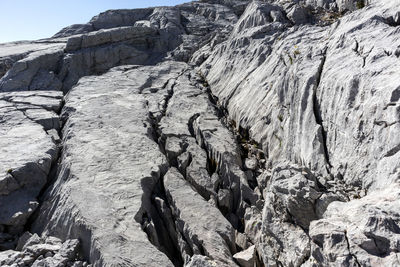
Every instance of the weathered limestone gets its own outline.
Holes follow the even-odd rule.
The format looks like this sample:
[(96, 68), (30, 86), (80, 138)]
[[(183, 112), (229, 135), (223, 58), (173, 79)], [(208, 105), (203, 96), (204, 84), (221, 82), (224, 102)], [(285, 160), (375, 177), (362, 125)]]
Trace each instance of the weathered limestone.
[(254, 262), (255, 256), (255, 244), (247, 249), (238, 253), (233, 256), (238, 262), (241, 267), (253, 267), (255, 264), (255, 260)]
[(39, 237), (38, 235), (25, 232), (18, 241), (18, 246), (16, 251), (9, 250), (0, 252), (0, 262), (1, 266), (31, 266), (35, 267), (44, 266), (70, 266), (91, 267), (85, 262), (79, 260), (78, 249), (79, 251), (79, 241), (75, 239), (63, 241), (54, 237)]
[(398, 184), (389, 188), (377, 191), (370, 194), (363, 198), (353, 200), (347, 203), (339, 202), (335, 202), (329, 205), (321, 220), (311, 222), (310, 229), (310, 236), (313, 241), (311, 248), (311, 257), (307, 263), (318, 262), (325, 265), (329, 265), (333, 263), (345, 265), (378, 266), (394, 266), (399, 264), (398, 256), (398, 242), (400, 234), (398, 210), (400, 203), (399, 195), (400, 189)]
[[(263, 220), (262, 249), (264, 264), (299, 265), (310, 257), (312, 244), (302, 228), (308, 229), (311, 220), (321, 218), (333, 201), (348, 201), (392, 185), (398, 183), (399, 172), (398, 135), (399, 116), (397, 86), (392, 74), (396, 73), (398, 62), (395, 50), (398, 42), (396, 16), (399, 5), (393, 1), (377, 1), (365, 9), (356, 10), (340, 19), (330, 26), (322, 27), (313, 24), (287, 28), (291, 24), (304, 24), (294, 20), (292, 7), (279, 2), (267, 3), (256, 1), (248, 5), (228, 40), (216, 46), (212, 52), (199, 50), (192, 59), (195, 63), (199, 57), (207, 57), (200, 69), (218, 101), (227, 111), (237, 128), (247, 129), (252, 139), (259, 143), (267, 157), (267, 168), (276, 169), (280, 162), (295, 163), (316, 178), (307, 190), (316, 190), (318, 194), (306, 198), (308, 205), (301, 204), (293, 211), (299, 211), (298, 215), (290, 213), (291, 201), (301, 203), (304, 191), (295, 178), (301, 176), (291, 175), (282, 188), (291, 188), (290, 194), (300, 194), (289, 202), (283, 201), (284, 212), (277, 211), (276, 200), (271, 201), (271, 185), (277, 182), (273, 176), (266, 187), (264, 178), (257, 179), (258, 183), (264, 190), (263, 196), (265, 200)], [(332, 10), (355, 10), (356, 1), (338, 2), (336, 6), (325, 5), (330, 1), (325, 1), (324, 8)], [(286, 18), (278, 15), (279, 10), (284, 10), (291, 23), (287, 22)], [(387, 210), (388, 217), (398, 217)], [(292, 221), (282, 223), (288, 215)], [(387, 264), (394, 264), (393, 259), (388, 259)], [(316, 257), (317, 264), (323, 258)], [(298, 244), (294, 240), (303, 240)], [(311, 18), (306, 23), (313, 23)], [(299, 218), (308, 220), (302, 222)]]
[[(0, 168), (0, 265), (65, 266), (86, 266), (82, 259), (96, 266), (342, 266), (398, 265), (400, 151), (400, 88), (398, 82), (400, 50), (399, 46), (400, 4), (396, 1), (343, 0), (259, 1), (203, 0), (171, 7), (160, 7), (135, 10), (112, 10), (99, 14), (88, 23), (67, 27), (52, 38), (31, 42), (0, 44)], [(63, 100), (61, 91), (67, 96), (59, 118)], [(22, 234), (26, 229), (38, 234)]]
[(164, 184), (168, 200), (171, 204), (173, 212), (176, 218), (177, 229), (182, 233), (192, 250), (194, 254), (201, 254), (206, 255), (215, 261), (215, 264), (219, 266), (236, 266), (232, 259), (232, 254), (235, 250), (234, 243), (235, 236), (233, 227), (229, 223), (216, 208), (212, 206), (191, 188), (190, 185), (175, 168), (171, 168), (164, 177)]
[[(96, 266), (122, 264), (129, 266), (140, 264), (148, 266), (172, 266), (168, 257), (150, 243), (145, 233), (140, 229), (144, 218), (151, 215), (150, 196), (155, 185), (166, 170), (167, 165), (165, 157), (160, 151), (157, 143), (153, 141), (153, 128), (148, 108), (150, 102), (160, 100), (147, 98), (148, 94), (142, 94), (143, 89), (149, 87), (158, 88), (160, 97), (168, 97), (167, 89), (161, 87), (171, 78), (176, 77), (185, 65), (178, 63), (167, 63), (156, 67), (126, 68), (117, 68), (101, 76), (91, 76), (84, 78), (68, 93), (62, 115), (67, 120), (63, 130), (63, 152), (57, 181), (48, 192), (45, 200), (33, 229), (65, 238), (81, 238), (84, 255)], [(142, 72), (153, 72), (153, 76), (143, 76)]]
[(13, 235), (20, 233), (29, 217), (39, 205), (37, 198), (40, 192), (48, 181), (51, 166), (58, 159), (58, 148), (52, 136), (47, 131), (52, 129), (58, 130), (60, 125), (57, 113), (61, 107), (62, 92), (55, 92), (37, 91), (35, 92), (24, 92), (0, 93), (0, 167), (0, 234), (5, 238), (0, 238), (0, 248), (12, 248), (15, 244)]
[[(62, 48), (57, 47), (31, 53), (27, 57), (20, 60), (13, 64), (9, 71), (0, 79), (0, 91), (9, 91), (30, 90), (31, 85), (34, 89), (47, 90), (60, 90), (62, 83), (54, 77), (53, 71), (57, 68), (59, 60), (60, 60), (63, 54)], [(35, 79), (44, 80), (49, 84), (43, 87), (37, 85), (39, 81), (35, 81)], [(39, 74), (43, 77), (38, 77)]]

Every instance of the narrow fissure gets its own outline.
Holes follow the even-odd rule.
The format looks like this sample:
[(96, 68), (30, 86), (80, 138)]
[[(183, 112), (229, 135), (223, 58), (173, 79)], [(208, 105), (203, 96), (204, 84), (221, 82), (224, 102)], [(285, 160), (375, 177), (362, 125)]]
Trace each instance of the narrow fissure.
[[(181, 249), (179, 244), (179, 240), (182, 240), (187, 243), (183, 234), (179, 234), (175, 223), (176, 219), (173, 214), (171, 206), (168, 200), (164, 186), (164, 176), (166, 172), (161, 174), (161, 175), (157, 183), (152, 190), (151, 199), (151, 210), (149, 215), (146, 211), (144, 214), (141, 221), (142, 229), (146, 232), (150, 242), (168, 257), (176, 267), (180, 267), (184, 265), (184, 260), (181, 253)], [(175, 164), (169, 161), (165, 151), (165, 140), (163, 140), (159, 126), (161, 119), (165, 116), (169, 102), (174, 93), (175, 81), (169, 90), (167, 95), (164, 100), (165, 101), (161, 111), (161, 115), (157, 117), (151, 112), (149, 112), (149, 120), (152, 127), (151, 137), (158, 145), (161, 152), (165, 155), (168, 162), (168, 169)], [(167, 87), (171, 79), (169, 79), (163, 86), (163, 90)], [(193, 253), (189, 251), (189, 256)], [(177, 78), (183, 74), (183, 72), (177, 77)]]
[[(183, 261), (178, 242), (179, 238), (175, 228), (171, 228), (171, 224), (175, 226), (175, 219), (173, 215), (171, 207), (167, 199), (163, 182), (165, 173), (162, 172), (157, 183), (152, 190), (150, 202), (151, 202), (151, 210), (144, 213), (141, 222), (142, 228), (146, 233), (150, 242), (168, 257), (175, 266), (178, 267), (183, 266)], [(168, 104), (167, 102), (163, 108), (161, 117), (157, 118), (150, 112), (149, 114), (149, 118), (152, 128), (152, 138), (158, 145), (161, 152), (165, 155), (165, 150), (164, 145), (161, 139), (160, 131), (158, 127), (160, 119), (165, 113)], [(172, 94), (167, 96), (168, 99), (172, 97)], [(168, 168), (171, 166), (169, 163)]]
[[(62, 142), (57, 142), (53, 138), (53, 141), (57, 147), (57, 156), (53, 161), (49, 173), (47, 177), (47, 181), (41, 190), (37, 198), (39, 205), (33, 214), (29, 217), (27, 222), (24, 227), (24, 231), (31, 231), (32, 225), (39, 215), (40, 210), (44, 200), (46, 193), (55, 181), (57, 177), (58, 173), (58, 169), (60, 164), (63, 148)], [(60, 127), (58, 131), (57, 131), (59, 139), (62, 140), (62, 132), (65, 124), (62, 120), (62, 116), (61, 115), (65, 104), (64, 95), (59, 109), (57, 113), (60, 121)]]
[(347, 245), (347, 247), (349, 254), (354, 260), (357, 265), (357, 266), (361, 267), (361, 265), (358, 260), (355, 254), (351, 253), (349, 239), (348, 241), (347, 232), (345, 229), (344, 234), (344, 235)]
[[(321, 126), (322, 139), (322, 143), (324, 151), (324, 156), (327, 163), (330, 168), (333, 166), (330, 163), (329, 153), (327, 145), (327, 133), (323, 125), (323, 121), (321, 113), (321, 109), (317, 96), (317, 91), (319, 87), (321, 80), (322, 74), (326, 60), (327, 48), (325, 48), (322, 55), (322, 59), (318, 68), (317, 76), (316, 79), (316, 83), (314, 87), (313, 94), (313, 111), (316, 122), (318, 124)], [(330, 172), (329, 168), (328, 170), (327, 168), (328, 172)]]
[[(202, 85), (206, 90), (207, 95), (210, 102), (213, 106), (222, 125), (228, 129), (233, 135), (239, 148), (239, 153), (243, 163), (243, 165), (246, 159), (253, 156), (265, 163), (265, 156), (262, 150), (259, 148), (262, 146), (250, 138), (249, 129), (237, 125), (235, 121), (229, 119), (229, 114), (227, 109), (219, 104), (219, 99), (212, 92), (209, 84), (204, 76), (199, 71), (198, 74), (199, 78), (195, 79), (195, 82)], [(233, 191), (228, 187), (224, 186), (222, 182), (218, 186), (217, 192), (221, 189), (225, 189), (229, 190), (233, 198), (233, 206), (237, 207), (230, 210), (226, 210), (224, 206), (217, 205), (218, 209), (237, 231), (246, 235), (245, 230), (245, 225), (244, 214), (239, 214), (236, 210), (239, 206), (238, 198), (236, 199)], [(211, 153), (207, 147), (203, 145), (203, 149), (207, 152), (208, 163), (207, 164), (209, 173), (211, 174), (215, 172), (221, 177), (221, 173), (219, 173), (217, 163), (215, 160), (210, 157)], [(252, 177), (248, 181), (250, 189), (254, 191), (257, 186), (256, 174), (254, 170), (248, 170)], [(199, 114), (189, 121), (189, 128), (193, 137), (196, 137), (193, 128), (193, 121), (199, 117)], [(264, 264), (256, 257), (256, 266), (264, 266)], [(265, 168), (265, 164), (261, 164), (259, 161), (257, 168), (263, 169)], [(230, 213), (237, 217), (237, 221), (234, 221), (229, 217)], [(244, 198), (242, 200), (251, 206), (248, 200)], [(240, 166), (241, 170), (245, 171), (245, 166)], [(239, 253), (242, 249), (237, 246)], [(257, 148), (255, 149), (250, 149), (250, 147)]]

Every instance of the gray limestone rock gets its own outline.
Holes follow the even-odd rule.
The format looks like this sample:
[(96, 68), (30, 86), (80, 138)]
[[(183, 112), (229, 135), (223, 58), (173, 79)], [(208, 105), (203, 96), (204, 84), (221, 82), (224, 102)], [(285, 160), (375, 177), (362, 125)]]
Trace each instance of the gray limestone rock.
[(235, 251), (235, 236), (233, 227), (229, 223), (216, 208), (211, 205), (201, 198), (201, 196), (192, 189), (189, 184), (175, 168), (171, 168), (164, 177), (164, 184), (168, 200), (171, 204), (173, 212), (176, 218), (177, 227), (193, 250), (195, 254), (203, 254), (218, 262), (219, 266), (236, 266), (231, 256)]
[[(150, 224), (158, 218), (150, 218), (154, 208), (151, 204), (151, 195), (154, 187), (166, 169), (167, 161), (165, 157), (160, 151), (157, 143), (153, 139), (153, 127), (149, 107), (168, 96), (167, 89), (161, 87), (156, 98), (142, 94), (142, 88), (158, 86), (177, 76), (184, 64), (169, 62), (156, 67), (144, 67), (128, 69), (117, 68), (100, 77), (94, 76), (84, 78), (68, 93), (62, 115), (67, 120), (63, 130), (63, 152), (57, 181), (47, 193), (45, 202), (42, 206), (39, 217), (34, 225), (34, 229), (65, 238), (81, 238), (83, 253), (96, 266), (118, 264), (133, 266), (140, 263), (149, 266), (172, 265), (168, 257), (151, 244), (146, 235), (141, 229), (146, 220), (151, 219)], [(154, 76), (144, 76), (140, 74), (149, 71), (153, 72)], [(102, 106), (101, 111), (96, 108)], [(99, 201), (106, 198), (106, 202)]]
[(245, 250), (237, 253), (233, 256), (236, 261), (238, 262), (241, 267), (254, 267), (255, 263), (255, 254), (256, 250), (255, 249), (255, 245), (252, 246)]
[(311, 248), (311, 256), (309, 262), (315, 261), (328, 265), (334, 263), (346, 265), (353, 264), (359, 264), (362, 266), (395, 266), (399, 264), (398, 257), (398, 244), (400, 236), (399, 225), (400, 218), (398, 214), (399, 196), (399, 188), (397, 184), (396, 186), (374, 192), (361, 199), (356, 199), (346, 203), (342, 202), (334, 202), (330, 204), (322, 219), (312, 222), (310, 226), (310, 236), (313, 242)]
[(32, 213), (36, 210), (39, 205), (37, 198), (49, 179), (50, 169), (57, 159), (58, 155), (58, 148), (46, 131), (50, 129), (59, 129), (59, 117), (55, 112), (61, 108), (62, 92), (35, 91), (37, 92), (20, 92), (0, 93), (0, 108), (1, 112), (0, 127), (0, 169), (0, 224), (8, 228), (2, 230), (14, 235), (22, 231), (25, 224)]
[[(13, 251), (11, 250), (0, 252), (0, 262), (1, 266), (34, 266), (38, 267), (43, 266), (59, 267), (66, 266), (72, 266), (80, 263), (83, 267), (83, 262), (78, 260), (78, 252), (79, 240), (67, 240), (64, 242), (54, 237), (49, 236), (47, 237), (40, 237), (35, 234), (33, 235), (27, 232), (20, 238), (17, 250), (19, 251)], [(88, 267), (87, 263), (85, 263)]]
[[(131, 10), (110, 10), (100, 14), (87, 23), (69, 26), (48, 39), (0, 44), (0, 266), (88, 266), (87, 260), (95, 266), (362, 266), (398, 266), (400, 223), (398, 212), (400, 165), (400, 126), (399, 47), (400, 5), (397, 1), (375, 0), (270, 0), (266, 1), (202, 0), (171, 7), (159, 7)], [(36, 234), (23, 233), (27, 228)]]
[(50, 48), (46, 50), (38, 51), (30, 53), (27, 57), (20, 60), (15, 63), (0, 80), (0, 92), (9, 91), (19, 91), (30, 90), (30, 87), (37, 90), (50, 89), (56, 90), (60, 88), (61, 82), (55, 77), (50, 72), (57, 68), (59, 60), (63, 57), (63, 50), (58, 47), (55, 48)]

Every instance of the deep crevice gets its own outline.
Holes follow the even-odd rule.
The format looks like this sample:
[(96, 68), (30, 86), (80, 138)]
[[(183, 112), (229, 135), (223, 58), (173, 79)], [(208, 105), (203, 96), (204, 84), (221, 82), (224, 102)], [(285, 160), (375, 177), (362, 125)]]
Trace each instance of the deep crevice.
[[(59, 168), (61, 161), (63, 151), (63, 147), (62, 142), (58, 143), (53, 140), (53, 141), (57, 147), (57, 153), (56, 157), (53, 161), (48, 174), (46, 184), (44, 185), (36, 199), (39, 201), (39, 205), (33, 214), (29, 217), (27, 222), (24, 227), (24, 231), (28, 231), (31, 232), (32, 226), (35, 221), (38, 217), (47, 192), (52, 186), (56, 180), (58, 176), (59, 172)], [(60, 121), (60, 127), (57, 133), (61, 141), (62, 139), (62, 132), (65, 124), (62, 121), (62, 117), (61, 115), (65, 104), (64, 95), (57, 113)]]
[(361, 267), (362, 266), (359, 262), (355, 254), (352, 253), (350, 249), (350, 245), (349, 240), (347, 235), (347, 231), (345, 229), (344, 234), (344, 236), (346, 241), (347, 247), (349, 254), (354, 260), (358, 267)]
[(400, 26), (400, 19), (397, 19), (397, 20), (392, 16), (386, 18), (382, 18), (382, 21), (386, 24), (392, 27), (396, 27)]
[[(167, 199), (163, 182), (163, 175), (162, 175), (153, 189), (151, 197), (151, 207), (150, 214), (145, 213), (141, 221), (142, 229), (146, 232), (151, 243), (167, 256), (176, 267), (183, 266), (183, 260), (180, 251), (178, 234), (176, 233), (175, 222), (172, 211)], [(154, 226), (154, 229), (150, 227), (148, 226)], [(163, 202), (166, 205), (162, 205)]]
[[(265, 159), (265, 155), (260, 148), (261, 147), (258, 143), (251, 139), (249, 129), (236, 124), (236, 122), (229, 119), (229, 114), (227, 109), (220, 105), (218, 98), (212, 92), (210, 86), (202, 73), (198, 72), (197, 74), (200, 78), (194, 78), (197, 83), (203, 85), (198, 87), (206, 92), (209, 100), (216, 112), (216, 114), (223, 127), (227, 128), (233, 135), (236, 140), (237, 145), (239, 149), (239, 154), (244, 164), (245, 159), (253, 156), (259, 159)], [(223, 182), (221, 182), (217, 191), (217, 192), (221, 189), (228, 189), (233, 197), (233, 205), (230, 210), (227, 211), (224, 207), (217, 206), (220, 211), (224, 216), (238, 232), (246, 234), (244, 230), (245, 230), (244, 214), (239, 214), (240, 207), (238, 197), (244, 199), (241, 200), (249, 206), (251, 206), (250, 201), (244, 198), (241, 191), (238, 196), (234, 197), (234, 192), (230, 187), (223, 186)], [(207, 153), (209, 161), (208, 165), (212, 166), (218, 164), (215, 162), (210, 162), (210, 156), (213, 153), (206, 147), (202, 147)], [(248, 180), (250, 189), (254, 191), (254, 187), (258, 186), (256, 179), (254, 179), (254, 182)], [(215, 172), (222, 177), (219, 169), (217, 166)], [(259, 162), (258, 168), (263, 169), (265, 166)], [(239, 166), (244, 173), (245, 166)], [(255, 171), (252, 171), (253, 178), (255, 178)], [(236, 219), (230, 218), (231, 215), (237, 218)], [(257, 149), (250, 149), (251, 146)], [(213, 168), (210, 172), (214, 172)], [(194, 134), (193, 130), (191, 134)], [(258, 266), (262, 266), (260, 263)]]
[[(322, 139), (322, 143), (324, 151), (324, 156), (327, 163), (330, 168), (333, 166), (330, 164), (329, 151), (327, 145), (327, 133), (323, 125), (322, 113), (320, 105), (318, 101), (317, 92), (318, 88), (319, 88), (324, 67), (326, 60), (327, 48), (325, 48), (322, 55), (322, 59), (318, 68), (317, 76), (316, 77), (316, 83), (314, 87), (313, 94), (313, 111), (316, 122), (318, 124), (321, 126)], [(331, 170), (327, 169), (329, 173), (329, 171)]]
[[(165, 173), (162, 173), (157, 183), (152, 191), (151, 200), (151, 210), (149, 215), (146, 211), (141, 221), (142, 229), (146, 232), (150, 242), (168, 257), (173, 263), (177, 267), (183, 266), (184, 260), (181, 253), (180, 254), (181, 249), (179, 244), (179, 240), (189, 243), (184, 238), (183, 233), (178, 234), (175, 217), (170, 204), (168, 200), (164, 186), (164, 177)], [(166, 114), (169, 102), (173, 96), (176, 83), (175, 81), (168, 90), (161, 111), (160, 110), (161, 115), (156, 118), (152, 112), (149, 112), (149, 120), (151, 127), (151, 137), (158, 145), (160, 150), (165, 156), (168, 161), (168, 168), (174, 166), (174, 162), (170, 162), (166, 154), (165, 147), (166, 136), (163, 136), (159, 128), (159, 124), (161, 120)], [(163, 84), (163, 89), (167, 88), (168, 84), (173, 79), (170, 79)], [(176, 79), (185, 73), (182, 71), (175, 79)], [(165, 204), (162, 208), (160, 202)], [(188, 251), (189, 255), (194, 253), (190, 251)], [(161, 210), (163, 207), (164, 211)], [(154, 229), (152, 228), (153, 223)]]

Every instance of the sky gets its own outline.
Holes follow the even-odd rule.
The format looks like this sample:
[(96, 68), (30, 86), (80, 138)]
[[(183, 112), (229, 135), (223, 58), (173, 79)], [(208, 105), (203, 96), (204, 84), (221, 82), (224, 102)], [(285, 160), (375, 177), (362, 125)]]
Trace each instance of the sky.
[(171, 6), (191, 1), (189, 0), (58, 0), (0, 0), (0, 43), (22, 40), (35, 40), (50, 37), (66, 26), (74, 24), (82, 24), (87, 22), (94, 16), (109, 9), (127, 9), (140, 8), (154, 6)]

